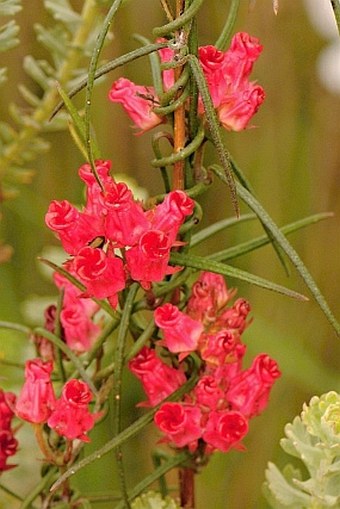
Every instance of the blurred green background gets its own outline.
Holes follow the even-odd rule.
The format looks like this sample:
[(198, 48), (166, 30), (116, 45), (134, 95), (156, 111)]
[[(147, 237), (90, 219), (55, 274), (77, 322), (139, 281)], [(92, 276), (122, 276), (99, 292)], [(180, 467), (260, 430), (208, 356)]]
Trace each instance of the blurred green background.
[[(254, 120), (256, 127), (240, 133), (224, 133), (226, 145), (255, 188), (258, 196), (279, 226), (317, 212), (333, 211), (334, 217), (294, 234), (290, 239), (314, 277), (335, 314), (339, 319), (340, 175), (340, 92), (330, 90), (318, 79), (317, 64), (321, 54), (334, 40), (315, 31), (302, 0), (280, 0), (279, 16), (274, 16), (270, 0), (258, 0), (251, 11), (247, 0), (243, 0), (235, 28), (261, 38), (264, 50), (251, 75), (266, 89), (266, 100)], [(277, 360), (284, 374), (275, 386), (267, 412), (251, 422), (251, 430), (245, 441), (247, 452), (217, 453), (197, 480), (197, 509), (260, 509), (268, 507), (260, 492), (268, 460), (282, 465), (288, 460), (278, 447), (285, 423), (292, 420), (312, 395), (340, 389), (339, 366), (339, 340), (314, 301), (300, 303), (258, 288), (230, 280), (229, 285), (239, 287), (238, 295), (250, 300), (254, 321), (243, 337), (248, 347), (248, 359), (260, 352), (266, 351)], [(75, 203), (81, 203), (82, 189), (76, 171), (83, 160), (67, 132), (47, 136), (52, 148), (32, 163), (36, 173), (31, 185), (19, 187), (20, 193), (16, 199), (3, 203), (0, 238), (13, 247), (14, 253), (10, 262), (0, 266), (0, 319), (30, 323), (33, 308), (40, 313), (39, 300), (53, 295), (54, 288), (41, 272), (37, 259), (46, 245), (59, 245), (44, 225), (44, 215), (51, 199), (67, 199)], [(111, 82), (122, 75), (142, 84), (152, 84), (146, 58), (111, 74), (96, 89), (94, 96), (94, 124), (104, 157), (112, 160), (114, 171), (123, 172), (134, 178), (152, 194), (159, 193), (162, 184), (160, 176), (149, 164), (152, 154), (149, 134), (137, 137), (132, 134), (131, 123), (118, 106), (109, 104), (106, 98)], [(35, 41), (33, 23), (49, 21), (40, 0), (24, 2), (23, 11), (17, 16), (22, 44), (2, 57), (9, 70), (10, 81), (1, 89), (1, 119), (9, 120), (8, 103), (21, 102), (15, 83), (33, 84), (22, 70), (22, 57), (28, 53), (45, 58), (45, 53)], [(130, 35), (137, 32), (151, 39), (152, 27), (164, 23), (158, 1), (129, 0), (118, 14), (113, 28), (114, 39), (106, 52), (107, 59), (137, 47)], [(270, 246), (234, 261), (234, 265), (310, 295), (293, 268), (288, 279)], [(3, 475), (1, 482), (23, 496), (38, 481), (31, 462), (39, 457), (30, 430), (20, 430), (23, 445), (18, 455), (19, 467)], [(151, 465), (150, 450), (158, 439), (151, 427), (124, 449), (130, 486), (148, 472)], [(109, 455), (92, 467), (85, 469), (78, 475), (79, 486), (86, 492), (110, 491), (116, 486), (114, 459)], [(206, 0), (199, 16), (200, 45), (211, 44), (217, 39), (230, 3), (225, 0)], [(202, 199), (205, 213), (202, 226), (233, 214), (228, 191), (216, 181)], [(199, 254), (210, 253), (258, 235), (262, 229), (254, 222), (244, 223), (216, 236), (200, 248)], [(4, 359), (22, 362), (34, 352), (22, 337), (0, 330), (0, 354)], [(126, 381), (125, 420), (127, 424), (141, 413), (133, 407), (142, 396), (139, 387), (128, 376)], [(22, 381), (22, 370), (14, 367), (1, 369), (2, 386), (15, 390)], [(94, 450), (110, 436), (110, 420), (106, 419), (87, 450)], [(0, 492), (0, 508), (16, 508), (15, 502)], [(114, 503), (97, 503), (93, 507), (107, 509)], [(211, 150), (209, 157), (212, 162), (216, 157)], [(337, 63), (340, 69), (340, 48)], [(42, 323), (42, 316), (33, 323)], [(319, 2), (309, 2), (312, 8)]]

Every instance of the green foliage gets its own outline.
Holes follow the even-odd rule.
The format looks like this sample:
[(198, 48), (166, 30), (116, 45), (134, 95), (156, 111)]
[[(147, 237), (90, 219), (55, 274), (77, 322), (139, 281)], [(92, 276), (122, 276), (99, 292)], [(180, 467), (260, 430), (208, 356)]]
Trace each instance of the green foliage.
[(266, 482), (264, 486), (266, 497), (274, 509), (282, 509), (288, 507), (293, 509), (316, 508), (338, 508), (340, 504), (340, 395), (332, 391), (319, 397), (313, 397), (308, 405), (304, 404), (301, 416), (296, 417), (292, 423), (286, 425), (285, 430), (286, 438), (281, 439), (281, 445), (285, 452), (292, 456), (300, 459), (303, 463), (307, 472), (305, 477), (300, 470), (288, 465), (281, 472), (274, 464), (269, 463), (266, 473)]
[[(6, 51), (16, 46), (19, 42), (17, 36), (19, 32), (19, 27), (15, 21), (16, 20), (11, 20), (6, 23), (0, 26), (0, 52)], [(0, 16), (12, 16), (16, 14), (21, 9), (20, 0), (0, 0)], [(6, 80), (6, 68), (0, 68), (0, 85)]]
[[(0, 178), (4, 187), (4, 197), (10, 197), (12, 193), (11, 186), (16, 184), (29, 182), (32, 175), (31, 165), (38, 155), (48, 151), (49, 145), (41, 135), (53, 131), (68, 129), (68, 113), (62, 112), (51, 121), (50, 116), (59, 99), (55, 83), (59, 82), (66, 91), (73, 87), (86, 76), (89, 59), (92, 53), (102, 21), (101, 8), (93, 2), (87, 0), (79, 13), (68, 0), (44, 0), (44, 6), (53, 21), (46, 27), (36, 22), (34, 29), (38, 41), (47, 51), (49, 55), (48, 59), (38, 59), (30, 55), (26, 55), (23, 62), (23, 67), (27, 75), (34, 83), (34, 92), (22, 83), (18, 88), (25, 102), (24, 106), (10, 105), (9, 112), (15, 125), (3, 122), (0, 126)], [(16, 35), (19, 29), (12, 20), (0, 32), (0, 50), (7, 49), (17, 43)], [(18, 0), (9, 0), (0, 4), (0, 13), (13, 14), (20, 8)], [(4, 74), (4, 70), (0, 70), (0, 81)]]
[(180, 507), (171, 497), (167, 496), (166, 498), (162, 498), (160, 494), (153, 491), (149, 491), (134, 500), (131, 505), (131, 509), (180, 509)]

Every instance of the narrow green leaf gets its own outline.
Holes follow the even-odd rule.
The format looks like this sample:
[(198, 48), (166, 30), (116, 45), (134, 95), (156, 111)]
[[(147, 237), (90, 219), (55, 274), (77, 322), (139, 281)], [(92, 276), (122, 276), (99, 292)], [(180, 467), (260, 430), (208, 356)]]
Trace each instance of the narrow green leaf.
[[(238, 195), (261, 220), (266, 226), (282, 249), (291, 261), (309, 289), (330, 323), (336, 332), (339, 337), (340, 335), (340, 325), (330, 309), (327, 302), (322, 294), (313, 278), (295, 250), (278, 227), (255, 197), (250, 194), (241, 184), (236, 183), (236, 187)], [(226, 179), (221, 168), (215, 165), (211, 169), (218, 174), (219, 178), (227, 184)]]
[(193, 0), (190, 5), (181, 16), (180, 16), (173, 21), (167, 24), (160, 27), (155, 27), (153, 30), (153, 34), (157, 37), (162, 37), (168, 35), (173, 31), (181, 29), (185, 24), (190, 22), (194, 17), (197, 13), (203, 3), (204, 0)]
[(238, 279), (263, 288), (269, 290), (276, 292), (301, 301), (309, 300), (305, 296), (287, 288), (247, 272), (213, 260), (211, 259), (193, 255), (186, 255), (174, 252), (175, 253), (171, 253), (170, 260), (172, 264), (181, 266), (192, 267), (200, 270), (213, 272)]
[(191, 239), (190, 246), (193, 247), (197, 245), (210, 237), (215, 234), (231, 226), (237, 225), (245, 221), (251, 220), (256, 218), (256, 214), (247, 214), (239, 216), (239, 218), (235, 217), (224, 219), (217, 222), (203, 229), (197, 233), (193, 235)]
[[(69, 98), (67, 93), (59, 83), (56, 83), (57, 89), (71, 118), (79, 140), (83, 148), (83, 153), (86, 152), (86, 136), (85, 121), (80, 115), (73, 103)], [(95, 139), (92, 139), (92, 145), (93, 155), (95, 159), (100, 159), (100, 151)]]
[(230, 39), (232, 31), (234, 27), (240, 5), (240, 0), (232, 0), (231, 3), (228, 16), (226, 22), (218, 39), (215, 44), (216, 48), (220, 50), (226, 50), (226, 48)]
[(139, 433), (140, 430), (150, 423), (151, 423), (155, 414), (162, 404), (167, 401), (175, 401), (179, 399), (193, 388), (197, 382), (198, 376), (196, 372), (182, 386), (146, 414), (139, 418), (132, 424), (110, 440), (101, 448), (80, 461), (69, 469), (51, 486), (50, 491), (54, 491), (67, 479), (86, 466), (99, 459), (104, 455), (118, 447), (132, 437)]
[[(160, 64), (160, 60), (158, 54), (154, 52), (149, 54), (149, 58), (151, 69), (152, 75), (152, 79), (156, 94), (159, 98), (163, 93), (163, 84)], [(147, 46), (151, 44), (148, 39), (138, 34), (134, 34), (133, 38), (141, 43), (145, 46)]]
[(97, 173), (94, 160), (95, 158), (93, 147), (93, 140), (91, 134), (91, 116), (92, 96), (96, 70), (97, 70), (99, 58), (107, 35), (109, 31), (112, 21), (115, 15), (122, 3), (122, 0), (115, 0), (112, 4), (105, 18), (92, 54), (88, 72), (88, 80), (86, 88), (85, 113), (85, 136), (88, 158), (94, 175), (99, 185), (102, 187), (102, 184)]
[[(266, 245), (270, 243), (271, 241), (267, 235), (263, 235), (252, 240), (233, 246), (232, 247), (215, 253), (211, 255), (211, 259), (222, 262), (233, 259)], [(303, 219), (284, 226), (280, 228), (281, 232), (287, 235), (303, 228), (309, 225), (334, 216), (332, 213), (319, 213), (321, 214), (316, 214)]]
[[(96, 70), (94, 77), (94, 81), (115, 69), (144, 56), (146, 56), (153, 52), (157, 51), (168, 46), (168, 42), (157, 43), (142, 47), (125, 54), (105, 64)], [(73, 89), (67, 94), (70, 99), (76, 95), (82, 90), (87, 87), (88, 83), (88, 77), (86, 77)], [(51, 119), (57, 114), (64, 104), (63, 102), (60, 102), (53, 111), (50, 118)]]
[[(114, 359), (115, 369), (115, 383), (113, 389), (113, 436), (117, 436), (121, 429), (121, 410), (122, 388), (122, 380), (124, 361), (125, 346), (129, 329), (131, 313), (132, 313), (133, 305), (139, 286), (136, 282), (129, 289), (128, 295), (126, 299), (118, 332), (117, 342), (116, 342)], [(121, 492), (123, 496), (123, 507), (129, 508), (129, 498), (127, 490), (122, 452), (120, 446), (116, 446), (115, 453)]]
[(4, 321), (0, 321), (0, 328), (3, 328), (12, 330), (16, 331), (21, 332), (26, 335), (30, 335), (32, 331), (31, 330), (30, 328), (23, 325), (12, 322)]
[(197, 57), (193, 55), (188, 55), (188, 63), (189, 63), (204, 105), (205, 113), (212, 139), (216, 148), (218, 155), (224, 171), (227, 184), (229, 188), (234, 209), (238, 217), (239, 215), (239, 209), (236, 192), (235, 183), (232, 173), (232, 167), (229, 154), (224, 145), (221, 136), (217, 116), (212, 101), (204, 74)]

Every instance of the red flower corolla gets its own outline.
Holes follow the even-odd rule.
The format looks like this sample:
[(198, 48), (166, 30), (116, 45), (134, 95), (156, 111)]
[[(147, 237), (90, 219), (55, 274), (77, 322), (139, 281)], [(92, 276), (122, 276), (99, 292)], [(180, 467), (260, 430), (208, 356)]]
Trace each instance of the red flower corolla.
[(254, 62), (258, 59), (264, 47), (260, 43), (258, 38), (251, 36), (245, 32), (239, 32), (234, 35), (231, 41), (230, 47), (225, 54), (224, 67), (230, 81), (235, 89), (237, 87), (243, 82), (248, 79), (253, 67)]
[(155, 310), (154, 315), (156, 325), (163, 331), (164, 343), (169, 350), (174, 353), (189, 353), (196, 350), (199, 338), (203, 330), (203, 325), (182, 312), (175, 306), (170, 303), (166, 303)]
[(236, 329), (241, 335), (245, 329), (250, 323), (247, 319), (251, 309), (248, 301), (242, 298), (238, 298), (235, 302), (232, 307), (226, 309), (218, 318), (217, 323), (222, 327), (230, 329)]
[(146, 289), (150, 288), (152, 282), (158, 282), (163, 280), (165, 276), (177, 272), (180, 268), (172, 267), (168, 264), (170, 256), (170, 250), (172, 246), (167, 235), (163, 232), (158, 230), (149, 230), (141, 236), (137, 245), (126, 251), (126, 260), (127, 268), (132, 279), (139, 282)]
[(12, 392), (6, 392), (0, 389), (0, 473), (16, 466), (17, 465), (8, 465), (7, 462), (8, 458), (12, 456), (16, 453), (18, 446), (18, 442), (15, 438), (12, 429), (12, 419), (14, 415), (14, 409), (16, 397)]
[(192, 393), (195, 401), (195, 404), (206, 410), (215, 410), (226, 405), (225, 395), (224, 392), (218, 384), (214, 376), (212, 375), (203, 375), (199, 380)]
[(229, 362), (230, 363), (235, 361), (237, 357), (235, 350), (236, 345), (240, 343), (240, 337), (237, 332), (226, 329), (222, 329), (215, 334), (209, 334), (203, 335), (199, 343), (199, 347), (202, 358), (209, 364), (219, 366)]
[(154, 106), (155, 94), (153, 87), (138, 86), (129, 80), (124, 78), (121, 78), (114, 82), (109, 93), (109, 98), (111, 102), (121, 103), (126, 112), (135, 124), (141, 130), (140, 134), (154, 127), (163, 122), (163, 118), (158, 116), (152, 111)]
[(32, 423), (42, 423), (46, 422), (55, 406), (56, 400), (51, 380), (51, 373), (53, 369), (53, 364), (49, 361), (44, 363), (41, 359), (37, 358), (26, 362), (25, 373), (25, 381), (17, 400), (15, 409), (17, 416)]
[(234, 93), (223, 98), (221, 103), (217, 110), (218, 117), (223, 127), (228, 130), (239, 131), (245, 129), (248, 125), (250, 120), (257, 111), (265, 98), (265, 94), (263, 88), (258, 85), (249, 84), (247, 88), (235, 91)]
[(186, 378), (183, 372), (164, 363), (156, 354), (155, 350), (145, 347), (129, 362), (129, 370), (141, 381), (144, 390), (149, 400), (138, 406), (155, 406), (185, 383)]
[(190, 297), (187, 306), (187, 312), (191, 317), (208, 325), (215, 321), (219, 312), (229, 301), (235, 294), (237, 290), (227, 288), (224, 277), (221, 275), (209, 272), (202, 272), (192, 288)]
[(45, 216), (45, 220), (46, 224), (51, 230), (55, 232), (57, 236), (60, 240), (66, 252), (72, 255), (76, 254), (79, 249), (95, 238), (98, 234), (91, 217), (78, 211), (74, 206), (70, 204), (67, 200), (59, 201), (53, 200), (49, 206), (48, 211)]
[(122, 259), (108, 253), (105, 253), (102, 249), (86, 246), (79, 251), (73, 262), (73, 269), (77, 275), (86, 287), (85, 297), (95, 297), (99, 299), (108, 297), (112, 306), (116, 306), (117, 302), (117, 292), (125, 288), (125, 276)]
[(15, 394), (11, 392), (6, 392), (0, 389), (0, 430), (7, 430), (11, 428), (11, 422), (14, 415), (14, 410), (16, 398)]
[(17, 465), (8, 465), (7, 462), (8, 458), (14, 455), (17, 451), (18, 446), (18, 442), (14, 436), (12, 431), (10, 429), (6, 430), (0, 429), (0, 472), (8, 470), (15, 467)]
[[(220, 105), (227, 89), (228, 81), (228, 76), (224, 69), (225, 53), (219, 50), (215, 47), (211, 45), (199, 47), (199, 60), (206, 79), (211, 97), (215, 108)], [(203, 112), (203, 106), (201, 106), (202, 110)]]
[(240, 373), (231, 380), (226, 396), (233, 409), (241, 411), (246, 417), (252, 417), (261, 413), (267, 405), (271, 388), (277, 378), (282, 376), (277, 363), (266, 354), (259, 354), (253, 361), (252, 366), (248, 369)]
[(86, 433), (92, 429), (99, 414), (90, 414), (88, 406), (92, 398), (92, 394), (86, 383), (80, 380), (75, 379), (71, 379), (64, 385), (61, 396), (56, 403), (55, 409), (48, 420), (48, 426), (55, 430), (58, 434), (65, 437), (70, 440), (78, 439), (87, 442), (91, 441)]
[[(106, 214), (106, 210), (99, 198), (102, 191), (102, 189), (97, 180), (93, 172), (90, 164), (86, 163), (79, 168), (78, 173), (80, 177), (86, 184), (86, 198), (85, 213), (91, 216), (93, 223), (97, 230), (97, 236), (103, 235), (103, 218)], [(99, 179), (102, 185), (109, 185), (113, 182), (113, 178), (110, 175), (111, 161), (107, 160), (95, 160), (95, 168)]]
[(62, 325), (66, 343), (73, 351), (81, 353), (84, 352), (89, 351), (100, 334), (101, 329), (98, 324), (94, 323), (91, 318), (87, 316), (80, 300), (80, 301), (64, 306), (60, 314), (60, 320)]
[(248, 421), (242, 413), (235, 411), (222, 410), (224, 411), (211, 411), (203, 433), (203, 438), (205, 441), (211, 448), (226, 452), (232, 448), (242, 449), (241, 441), (248, 432)]
[(166, 435), (164, 440), (178, 447), (188, 446), (191, 451), (194, 451), (197, 447), (197, 440), (202, 436), (201, 419), (202, 416), (201, 411), (198, 407), (175, 402), (171, 402), (167, 403), (164, 403), (156, 413), (154, 417), (155, 425)]
[[(87, 351), (92, 347), (98, 336), (101, 330), (98, 324), (93, 321), (94, 316), (99, 309), (99, 305), (95, 303), (92, 299), (84, 297), (82, 292), (63, 276), (55, 272), (54, 280), (58, 288), (63, 291), (63, 296), (62, 309), (60, 315), (63, 337), (70, 348), (74, 351), (81, 353)], [(67, 262), (66, 266), (72, 275), (76, 275), (73, 270), (72, 264)]]
[(117, 183), (111, 182), (105, 189), (104, 193), (101, 194), (100, 198), (103, 207), (107, 209), (105, 220), (105, 235), (108, 239), (113, 241), (118, 245), (122, 247), (131, 246), (135, 245), (144, 231), (150, 228), (149, 222), (140, 204), (135, 201), (131, 191), (126, 184), (121, 182)]
[[(264, 90), (258, 85), (248, 81), (254, 63), (262, 51), (262, 47), (257, 39), (244, 32), (240, 32), (234, 35), (229, 49), (224, 53), (211, 46), (207, 46), (199, 48), (200, 61), (214, 105), (217, 110), (218, 117), (223, 127), (228, 130), (239, 131), (247, 127), (251, 118), (255, 114), (265, 98)], [(200, 113), (205, 111), (200, 99)]]
[(162, 231), (168, 234), (169, 242), (173, 243), (175, 240), (179, 229), (186, 217), (192, 214), (195, 203), (184, 191), (176, 190), (167, 194), (162, 203), (159, 204), (148, 216), (151, 221), (153, 229)]

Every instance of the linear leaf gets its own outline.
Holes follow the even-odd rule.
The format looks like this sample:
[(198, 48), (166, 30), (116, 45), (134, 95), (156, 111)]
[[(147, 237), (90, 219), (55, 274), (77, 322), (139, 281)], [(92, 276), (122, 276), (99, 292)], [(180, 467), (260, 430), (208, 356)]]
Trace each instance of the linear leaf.
[(196, 269), (214, 272), (220, 274), (242, 280), (249, 283), (287, 296), (302, 301), (308, 300), (305, 296), (287, 288), (247, 272), (213, 260), (211, 259), (193, 255), (186, 255), (179, 253), (172, 253), (170, 257), (170, 262), (176, 265), (196, 268)]

